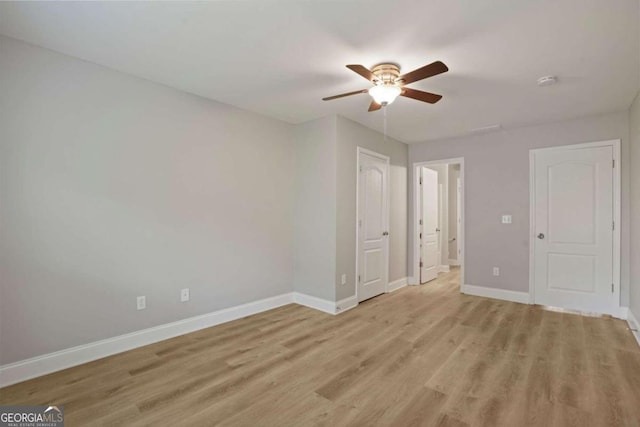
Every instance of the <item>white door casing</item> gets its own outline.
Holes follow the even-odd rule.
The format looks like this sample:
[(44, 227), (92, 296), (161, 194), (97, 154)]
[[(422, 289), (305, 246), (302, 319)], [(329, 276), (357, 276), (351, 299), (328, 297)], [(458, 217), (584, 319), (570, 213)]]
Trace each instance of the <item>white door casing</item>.
[(614, 269), (614, 147), (609, 146), (537, 150), (533, 159), (534, 186), (533, 193), (533, 264), (534, 302), (538, 304), (596, 313), (613, 313), (618, 305), (616, 299)]
[(358, 261), (357, 269), (358, 281), (357, 298), (359, 302), (373, 297), (386, 291), (388, 279), (388, 245), (389, 201), (388, 185), (389, 173), (389, 158), (359, 148), (358, 160), (359, 165), (358, 180)]
[(420, 227), (420, 283), (425, 283), (436, 278), (438, 273), (439, 261), (439, 232), (438, 234), (439, 200), (438, 173), (434, 170), (422, 166), (420, 169), (421, 178), (420, 191), (420, 218), (422, 223)]

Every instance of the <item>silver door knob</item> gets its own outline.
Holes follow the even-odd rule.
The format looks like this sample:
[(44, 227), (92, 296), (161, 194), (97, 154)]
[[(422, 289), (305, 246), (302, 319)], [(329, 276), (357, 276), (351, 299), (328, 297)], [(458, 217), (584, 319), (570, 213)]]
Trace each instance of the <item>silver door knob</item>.
[(435, 231), (438, 232), (442, 231), (438, 228), (437, 227)]
[(543, 233), (539, 233), (537, 236), (537, 238), (542, 240), (543, 238), (544, 240), (545, 236)]
[(383, 231), (383, 236), (388, 236), (389, 234), (389, 232), (385, 231), (384, 233)]

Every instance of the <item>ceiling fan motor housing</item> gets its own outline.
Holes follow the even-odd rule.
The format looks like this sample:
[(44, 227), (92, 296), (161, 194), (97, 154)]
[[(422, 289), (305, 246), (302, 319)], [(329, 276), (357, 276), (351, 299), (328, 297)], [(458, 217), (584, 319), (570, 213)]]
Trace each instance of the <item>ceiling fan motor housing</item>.
[(397, 64), (387, 63), (377, 64), (374, 68), (373, 66), (372, 72), (376, 77), (375, 84), (385, 84), (389, 85), (394, 84), (400, 75), (400, 68)]

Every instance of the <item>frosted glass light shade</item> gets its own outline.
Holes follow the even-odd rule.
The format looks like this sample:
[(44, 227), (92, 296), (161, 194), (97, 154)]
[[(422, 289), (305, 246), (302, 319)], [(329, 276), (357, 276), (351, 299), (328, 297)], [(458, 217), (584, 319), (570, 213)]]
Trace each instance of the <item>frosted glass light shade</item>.
[(401, 91), (400, 87), (392, 85), (378, 85), (371, 88), (368, 92), (372, 97), (377, 104), (382, 105), (386, 105), (390, 104), (400, 95)]

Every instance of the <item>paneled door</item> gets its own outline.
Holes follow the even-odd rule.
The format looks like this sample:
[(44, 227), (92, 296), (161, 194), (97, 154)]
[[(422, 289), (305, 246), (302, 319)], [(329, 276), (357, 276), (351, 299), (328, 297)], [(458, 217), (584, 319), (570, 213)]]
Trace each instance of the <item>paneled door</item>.
[(387, 157), (359, 149), (358, 201), (358, 301), (363, 301), (385, 292), (388, 280), (388, 228), (389, 196), (388, 189), (389, 161)]
[(439, 231), (438, 227), (439, 211), (439, 196), (438, 175), (437, 171), (421, 166), (420, 171), (420, 236), (420, 283), (425, 283), (437, 278), (439, 264)]
[(533, 273), (535, 304), (592, 312), (609, 313), (616, 307), (614, 295), (613, 232), (614, 226), (614, 167), (612, 146), (585, 148), (548, 149), (536, 151), (534, 155), (533, 227), (534, 251)]

